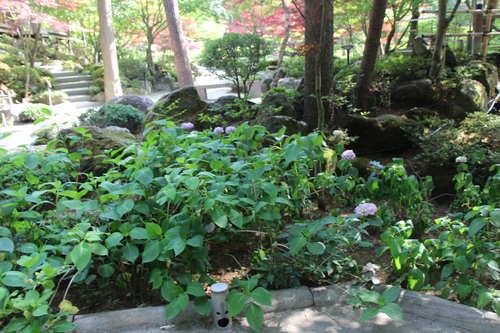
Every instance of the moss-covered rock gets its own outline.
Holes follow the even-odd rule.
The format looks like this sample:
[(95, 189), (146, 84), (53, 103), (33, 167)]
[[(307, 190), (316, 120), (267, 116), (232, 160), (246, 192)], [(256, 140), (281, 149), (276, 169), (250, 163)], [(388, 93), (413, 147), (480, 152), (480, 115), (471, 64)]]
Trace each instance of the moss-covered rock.
[(200, 123), (199, 116), (207, 110), (208, 104), (200, 98), (195, 87), (193, 86), (186, 86), (182, 88), (167, 94), (159, 99), (153, 106), (144, 119), (143, 126), (149, 123), (160, 120), (167, 120), (177, 122), (190, 122), (196, 125)]
[(467, 79), (463, 81), (453, 92), (447, 110), (447, 117), (454, 119), (457, 118), (465, 118), (468, 113), (479, 111), (487, 111), (488, 94), (485, 87), (479, 81)]
[(431, 79), (422, 79), (408, 82), (397, 86), (392, 89), (391, 93), (391, 97), (392, 101), (401, 104), (408, 105), (409, 107), (422, 106), (427, 106), (433, 104), (437, 102), (439, 98), (439, 92), (435, 88), (432, 83)]

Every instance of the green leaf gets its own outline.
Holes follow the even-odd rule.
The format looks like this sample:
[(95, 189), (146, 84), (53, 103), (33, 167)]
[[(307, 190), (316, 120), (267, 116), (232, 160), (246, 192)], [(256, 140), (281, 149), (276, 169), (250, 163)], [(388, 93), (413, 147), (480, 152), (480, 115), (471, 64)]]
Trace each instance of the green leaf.
[(183, 238), (177, 237), (173, 239), (172, 239), (168, 245), (166, 249), (170, 250), (173, 249), (175, 253), (176, 256), (180, 254), (185, 250), (187, 242), (182, 239)]
[(387, 289), (382, 293), (381, 298), (385, 300), (387, 305), (388, 302), (389, 303), (396, 301), (398, 299), (401, 292), (401, 289), (398, 287), (392, 287), (388, 289)]
[(61, 204), (70, 209), (77, 210), (81, 210), (85, 208), (85, 204), (79, 200), (64, 200), (66, 201), (62, 201)]
[(70, 332), (74, 330), (76, 328), (75, 327), (74, 323), (68, 321), (61, 318), (61, 319), (54, 323), (50, 328), (55, 332), (59, 332), (63, 333), (66, 332)]
[(378, 292), (369, 290), (360, 290), (358, 293), (358, 297), (360, 297), (362, 301), (366, 303), (367, 302), (376, 304), (380, 304), (380, 296), (381, 296)]
[(194, 301), (194, 305), (197, 312), (202, 315), (209, 315), (211, 311), (211, 305), (209, 301), (206, 297), (196, 297)]
[(152, 240), (147, 243), (143, 253), (142, 254), (142, 262), (144, 263), (151, 262), (156, 259), (157, 259), (160, 253), (159, 241), (157, 240)]
[(500, 299), (496, 298), (495, 298), (492, 303), (492, 306), (497, 315), (500, 315)]
[(232, 290), (231, 290), (227, 297), (227, 300), (229, 309), (229, 313), (230, 317), (234, 317), (238, 315), (244, 308), (246, 303), (246, 295), (245, 295), (238, 291), (234, 289)]
[(164, 281), (162, 285), (161, 290), (162, 297), (166, 300), (170, 302), (178, 295), (183, 292), (183, 288), (179, 286), (174, 284), (174, 282), (170, 279), (165, 281)]
[(120, 216), (121, 217), (133, 209), (135, 204), (133, 200), (131, 199), (127, 199), (127, 200), (120, 202), (116, 209), (117, 212)]
[(204, 240), (203, 236), (199, 235), (195, 235), (195, 236), (187, 241), (187, 245), (194, 247), (199, 247), (203, 246)]
[(189, 299), (189, 298), (186, 293), (182, 293), (177, 296), (177, 297), (173, 299), (167, 307), (166, 312), (166, 320), (172, 319), (173, 318), (179, 314), (179, 312), (187, 306)]
[(452, 274), (455, 268), (455, 264), (453, 263), (448, 263), (442, 268), (441, 275), (441, 280), (444, 280)]
[(407, 277), (408, 281), (408, 286), (410, 290), (419, 290), (423, 287), (425, 278), (423, 271), (416, 267), (412, 267), (408, 273)]
[(29, 285), (24, 281), (28, 281), (28, 277), (24, 272), (14, 271), (7, 271), (9, 272), (5, 272), (2, 278), (1, 282), (5, 285), (11, 287), (29, 287)]
[(0, 251), (13, 252), (14, 250), (14, 245), (13, 241), (9, 238), (5, 237), (1, 237), (3, 238), (0, 238)]
[(364, 309), (361, 315), (360, 320), (361, 322), (371, 318), (375, 316), (379, 313), (380, 310), (377, 308), (368, 308)]
[(184, 182), (186, 186), (189, 190), (196, 190), (200, 182), (200, 181), (199, 177), (187, 177)]
[(223, 210), (219, 207), (215, 207), (214, 211), (210, 213), (211, 216), (214, 223), (221, 228), (225, 228), (227, 226), (227, 222), (228, 222), (227, 216)]
[(264, 316), (263, 311), (259, 306), (254, 303), (250, 303), (246, 311), (246, 317), (248, 322), (251, 327), (252, 328), (258, 332), (260, 332), (262, 329), (264, 321)]
[(404, 317), (404, 313), (401, 307), (397, 304), (393, 303), (389, 303), (380, 308), (380, 311), (384, 313), (390, 317), (392, 319), (403, 323), (405, 322)]
[(153, 172), (150, 168), (146, 168), (138, 171), (137, 172), (134, 177), (135, 179), (136, 180), (140, 182), (144, 186), (149, 184), (153, 181), (154, 177)]
[(149, 236), (152, 238), (158, 238), (162, 236), (163, 235), (163, 231), (160, 225), (159, 225), (155, 223), (145, 223), (145, 226)]
[(36, 309), (33, 313), (33, 316), (37, 317), (41, 316), (46, 315), (49, 313), (49, 306), (47, 304), (37, 307)]
[(460, 272), (465, 273), (470, 266), (470, 265), (466, 257), (464, 256), (458, 256), (460, 257), (455, 257), (453, 258), (453, 262), (455, 266)]
[(290, 251), (291, 255), (295, 255), (304, 247), (307, 242), (307, 238), (302, 236), (298, 236), (300, 237), (296, 237), (291, 241), (290, 246)]
[(114, 265), (110, 263), (108, 264), (100, 265), (97, 269), (98, 273), (104, 278), (111, 277), (115, 271)]
[(122, 243), (121, 242), (121, 241), (124, 237), (122, 233), (118, 232), (114, 232), (106, 238), (105, 243), (106, 247), (109, 248), (116, 246)]
[(76, 245), (70, 253), (70, 257), (73, 262), (78, 270), (81, 271), (85, 268), (90, 261), (92, 252), (89, 244), (85, 242), (80, 242), (80, 243)]
[(215, 203), (215, 199), (209, 198), (211, 199), (206, 199), (204, 203), (204, 211), (205, 213), (209, 212), (212, 207), (213, 207)]
[(316, 255), (320, 255), (324, 253), (326, 248), (325, 244), (321, 242), (311, 242), (307, 244), (307, 248), (311, 253)]
[(103, 256), (107, 256), (108, 254), (108, 249), (103, 245), (99, 243), (90, 243), (91, 252), (97, 255)]
[(286, 149), (285, 154), (285, 164), (288, 165), (291, 161), (296, 160), (298, 156), (302, 149), (302, 147), (300, 144), (296, 143), (289, 145), (284, 149)]
[(205, 291), (203, 287), (200, 283), (196, 281), (193, 281), (189, 283), (186, 290), (186, 293), (194, 296), (199, 297), (205, 296)]
[(468, 231), (468, 235), (470, 236), (476, 233), (484, 227), (487, 223), (487, 219), (483, 217), (479, 217), (475, 219), (470, 223)]
[(28, 169), (33, 170), (37, 168), (40, 161), (38, 156), (36, 155), (27, 155), (29, 156), (25, 156), (24, 161), (25, 166), (26, 166)]
[(476, 307), (480, 309), (487, 305), (492, 299), (493, 297), (491, 292), (484, 292), (480, 294), (479, 295)]
[(251, 296), (253, 300), (262, 305), (267, 306), (272, 306), (271, 299), (273, 296), (273, 294), (267, 290), (261, 287), (258, 287), (250, 293), (250, 297)]
[(137, 258), (139, 255), (139, 251), (136, 245), (129, 243), (127, 243), (123, 248), (123, 255), (125, 259), (133, 263)]
[(132, 229), (130, 232), (130, 237), (137, 239), (141, 239), (143, 240), (147, 239), (151, 239), (151, 238), (148, 232), (145, 228), (140, 228), (139, 227)]
[(243, 217), (241, 213), (241, 212), (231, 209), (229, 215), (230, 222), (239, 228), (242, 228), (243, 224)]

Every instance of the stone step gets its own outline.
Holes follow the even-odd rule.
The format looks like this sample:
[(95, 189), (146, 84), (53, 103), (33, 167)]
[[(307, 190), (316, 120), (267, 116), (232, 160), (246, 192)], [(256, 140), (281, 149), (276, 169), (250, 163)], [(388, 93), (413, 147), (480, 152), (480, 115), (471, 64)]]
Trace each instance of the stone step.
[(77, 109), (81, 109), (86, 111), (87, 109), (104, 104), (102, 102), (88, 101), (80, 101), (78, 102), (72, 102), (72, 105)]
[(91, 96), (87, 94), (82, 94), (84, 95), (72, 95), (68, 96), (68, 98), (69, 102), (73, 103), (82, 102), (90, 102), (92, 101), (92, 97)]
[(89, 81), (79, 81), (75, 82), (71, 82), (57, 83), (53, 85), (55, 89), (64, 91), (68, 89), (79, 88), (88, 88), (91, 84), (91, 82)]
[(71, 82), (75, 82), (86, 81), (91, 82), (92, 80), (92, 76), (90, 75), (79, 75), (75, 76), (71, 76), (59, 77), (56, 79), (57, 84)]
[(64, 92), (69, 96), (80, 95), (89, 95), (90, 98), (89, 92), (89, 88), (87, 87), (77, 87), (79, 88), (64, 89), (60, 89)]
[(57, 78), (62, 77), (72, 76), (76, 76), (80, 75), (80, 72), (76, 71), (62, 71), (58, 72), (54, 72), (52, 73), (54, 77), (57, 81)]

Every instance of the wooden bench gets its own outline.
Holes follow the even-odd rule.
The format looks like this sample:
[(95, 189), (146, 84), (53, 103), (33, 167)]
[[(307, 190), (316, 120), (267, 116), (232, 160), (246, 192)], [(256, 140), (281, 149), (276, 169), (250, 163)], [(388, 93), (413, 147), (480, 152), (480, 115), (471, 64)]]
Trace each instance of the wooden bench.
[[(206, 100), (208, 100), (207, 93), (207, 89), (227, 88), (231, 88), (234, 86), (233, 83), (215, 83), (217, 84), (199, 85), (195, 85), (195, 87), (201, 99)], [(261, 95), (260, 88), (260, 81), (254, 81), (250, 90), (250, 96), (253, 97), (258, 97)], [(241, 87), (243, 86), (241, 83)]]

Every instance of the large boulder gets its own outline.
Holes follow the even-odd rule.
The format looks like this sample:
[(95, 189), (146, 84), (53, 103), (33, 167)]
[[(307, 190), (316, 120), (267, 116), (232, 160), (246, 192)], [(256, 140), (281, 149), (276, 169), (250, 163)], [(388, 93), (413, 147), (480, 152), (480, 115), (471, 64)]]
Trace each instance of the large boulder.
[[(82, 158), (80, 164), (80, 172), (91, 173), (97, 176), (104, 174), (109, 169), (109, 165), (102, 163), (106, 151), (129, 147), (136, 139), (129, 131), (128, 129), (114, 126), (103, 128), (92, 126), (82, 126), (80, 127), (75, 127), (63, 130), (61, 134), (64, 138), (65, 146), (69, 148), (70, 153), (76, 152), (82, 149), (87, 149), (92, 152)], [(86, 131), (84, 136), (91, 135), (91, 139), (82, 138), (80, 141), (70, 144), (75, 136), (82, 137), (80, 133), (83, 128)]]
[(392, 89), (391, 93), (391, 97), (392, 101), (398, 103), (410, 106), (410, 107), (425, 106), (430, 105), (436, 103), (439, 97), (439, 93), (438, 92), (433, 85), (431, 79), (423, 79), (419, 80), (412, 81), (399, 85)]
[(149, 110), (154, 104), (153, 100), (149, 96), (133, 95), (123, 95), (111, 99), (108, 103), (110, 104), (114, 104), (129, 105), (134, 107), (138, 109), (145, 114), (147, 114)]
[(272, 116), (286, 116), (295, 119), (297, 118), (297, 113), (293, 106), (287, 98), (284, 93), (268, 93), (262, 101), (260, 108), (256, 116), (255, 123), (261, 124), (265, 118)]
[(260, 125), (264, 127), (271, 133), (277, 133), (284, 127), (286, 126), (285, 135), (293, 135), (299, 133), (303, 135), (307, 135), (310, 131), (309, 130), (309, 126), (305, 122), (297, 120), (291, 117), (278, 115), (276, 116), (271, 116), (264, 119), (260, 124)]
[[(205, 113), (210, 117), (216, 117), (218, 123), (214, 123), (211, 125), (218, 126), (223, 122), (234, 125), (256, 118), (255, 117), (257, 110), (254, 110), (254, 102), (247, 100), (242, 100), (234, 95), (227, 95), (219, 97), (215, 102), (210, 103)], [(200, 128), (203, 129), (207, 127), (201, 124)]]
[(481, 83), (485, 88), (488, 94), (492, 95), (496, 95), (496, 89), (499, 79), (497, 67), (491, 63), (478, 61), (472, 61), (465, 66), (473, 69), (473, 73), (472, 79), (477, 81)]
[(452, 96), (448, 104), (447, 117), (454, 119), (455, 118), (465, 118), (468, 113), (479, 111), (486, 111), (488, 106), (488, 94), (485, 87), (479, 81), (467, 79), (462, 82), (453, 92)]
[(154, 121), (163, 120), (167, 119), (176, 122), (190, 122), (196, 125), (199, 121), (199, 115), (205, 113), (208, 107), (208, 104), (200, 98), (196, 89), (194, 86), (185, 86), (185, 87), (165, 95), (158, 100), (147, 114), (142, 125), (145, 125)]
[(356, 115), (351, 118), (347, 126), (348, 131), (350, 136), (355, 136), (359, 138), (350, 145), (356, 152), (365, 153), (389, 150), (405, 146), (410, 142), (403, 127), (416, 126), (417, 122), (397, 115), (389, 114), (384, 114), (375, 118)]
[(286, 89), (293, 90), (297, 90), (301, 82), (301, 80), (300, 79), (286, 78), (281, 78), (283, 79), (279, 79), (277, 83), (277, 87), (283, 87)]

